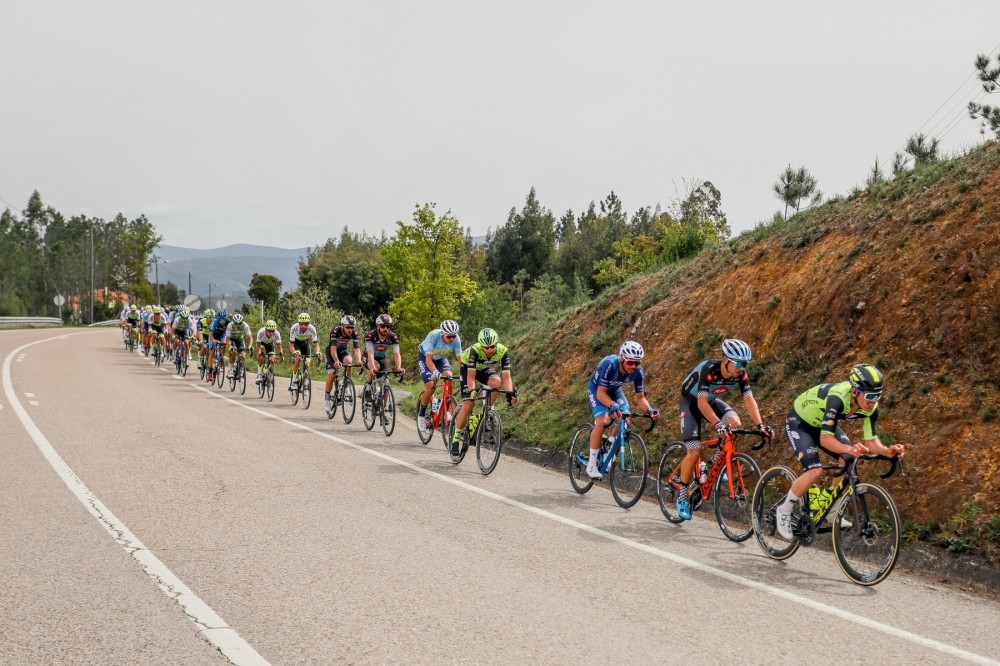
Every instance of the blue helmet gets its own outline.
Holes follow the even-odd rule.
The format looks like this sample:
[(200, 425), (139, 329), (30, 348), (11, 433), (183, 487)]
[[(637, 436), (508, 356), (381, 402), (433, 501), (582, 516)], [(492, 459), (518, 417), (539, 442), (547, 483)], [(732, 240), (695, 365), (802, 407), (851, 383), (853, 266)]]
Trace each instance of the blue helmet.
[(227, 317), (227, 313), (225, 309), (218, 311), (218, 316), (220, 319), (224, 319)]

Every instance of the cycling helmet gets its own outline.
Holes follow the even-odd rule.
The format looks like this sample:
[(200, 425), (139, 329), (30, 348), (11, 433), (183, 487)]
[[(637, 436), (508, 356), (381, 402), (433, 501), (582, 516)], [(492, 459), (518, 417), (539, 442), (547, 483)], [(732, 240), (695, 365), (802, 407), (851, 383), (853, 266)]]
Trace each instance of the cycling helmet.
[(214, 318), (216, 314), (216, 312), (212, 309), (210, 308), (205, 310), (204, 315), (207, 318)]
[(342, 326), (355, 326), (356, 320), (354, 316), (348, 315), (344, 315), (340, 322)]
[(235, 313), (233, 316), (232, 321), (233, 323), (238, 325), (243, 323), (244, 319), (243, 315), (240, 313)]
[(625, 359), (640, 361), (644, 358), (644, 350), (641, 344), (635, 341), (628, 340), (623, 343), (619, 351), (619, 356)]
[(129, 310), (132, 312), (136, 312), (137, 310), (137, 309), (136, 305), (133, 304), (129, 306)]
[(449, 319), (441, 322), (440, 328), (443, 334), (448, 335), (458, 335), (459, 331), (459, 327), (458, 323), (454, 321)]
[(478, 335), (478, 341), (480, 345), (488, 347), (497, 345), (499, 337), (496, 331), (490, 328), (483, 328)]
[(227, 312), (224, 308), (218, 312), (218, 317), (221, 319), (225, 319), (227, 316)]
[(376, 325), (392, 326), (393, 321), (390, 315), (386, 314), (380, 314), (376, 319)]
[(876, 367), (866, 364), (859, 364), (852, 367), (849, 377), (850, 384), (855, 389), (863, 393), (881, 393), (884, 385), (884, 379), (883, 375)]
[(181, 311), (182, 315), (186, 317), (190, 316), (191, 313), (190, 309), (186, 306), (182, 306)]
[(265, 328), (270, 331), (271, 331), (275, 330), (277, 325), (275, 321), (273, 320), (267, 320), (265, 324)]
[(301, 312), (298, 316), (298, 322), (302, 323), (306, 323), (310, 322), (310, 316), (309, 314), (305, 312)]
[(155, 314), (162, 314), (163, 312), (163, 308), (157, 305), (152, 308), (152, 312)]
[(722, 352), (725, 357), (734, 361), (740, 361), (745, 363), (750, 361), (752, 356), (749, 346), (741, 340), (735, 339), (725, 339), (722, 344)]
[(152, 306), (148, 304), (143, 307), (144, 312), (152, 312)]

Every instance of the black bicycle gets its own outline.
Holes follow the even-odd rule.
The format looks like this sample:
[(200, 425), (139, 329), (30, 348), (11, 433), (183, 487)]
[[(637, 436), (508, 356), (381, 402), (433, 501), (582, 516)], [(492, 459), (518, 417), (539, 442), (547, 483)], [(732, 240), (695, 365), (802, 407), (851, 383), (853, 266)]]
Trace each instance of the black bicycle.
[(231, 393), (239, 385), (241, 388), (241, 394), (245, 394), (246, 388), (246, 373), (244, 353), (238, 351), (236, 360), (231, 367), (232, 373), (229, 379)]
[(184, 341), (182, 340), (177, 346), (174, 356), (174, 361), (177, 374), (182, 376), (186, 376), (189, 363)]
[(363, 387), (362, 396), (362, 419), (367, 430), (372, 430), (378, 418), (386, 438), (392, 435), (395, 426), (396, 418), (395, 398), (389, 380), (390, 375), (394, 375), (401, 379), (403, 375), (397, 371), (386, 371), (376, 370), (374, 381), (367, 381)]
[[(477, 385), (474, 394), (475, 403), (479, 403), (478, 414), (475, 404), (469, 415), (468, 429), (461, 433), (458, 453), (453, 453), (449, 442), (449, 454), (454, 465), (460, 463), (464, 458), (471, 441), (475, 441), (477, 462), (483, 475), (489, 475), (497, 466), (503, 444), (503, 426), (501, 416), (494, 407), (491, 398), (494, 393), (505, 394), (509, 400), (517, 396), (516, 391), (509, 391), (499, 388)], [(454, 424), (458, 413), (457, 407), (451, 414), (451, 423)]]
[[(810, 546), (818, 533), (832, 532), (833, 545), (839, 565), (846, 576), (855, 583), (866, 586), (874, 585), (885, 579), (895, 566), (899, 553), (901, 534), (901, 520), (895, 502), (885, 489), (873, 483), (859, 482), (856, 468), (859, 460), (888, 460), (891, 464), (890, 469), (879, 477), (884, 479), (894, 475), (898, 465), (902, 474), (902, 461), (895, 457), (890, 458), (873, 454), (866, 454), (858, 458), (846, 456), (843, 465), (822, 466), (824, 470), (831, 470), (833, 477), (843, 477), (825, 493), (818, 496), (815, 501), (796, 501), (791, 513), (793, 539), (789, 542), (777, 533), (777, 508), (785, 499), (797, 476), (789, 467), (777, 466), (765, 471), (753, 493), (753, 530), (759, 545), (768, 557), (778, 560), (788, 559), (802, 546)], [(831, 517), (832, 526), (820, 526), (840, 496), (844, 496)]]
[[(311, 403), (311, 360), (312, 356), (303, 356), (300, 360), (300, 364), (298, 373), (293, 373), (292, 378), (296, 380), (296, 384), (294, 390), (290, 384), (289, 388), (291, 404), (294, 406), (302, 399), (304, 409), (308, 409)], [(295, 354), (299, 355), (298, 350)]]
[(334, 419), (339, 407), (345, 424), (351, 423), (355, 415), (356, 409), (356, 389), (352, 379), (348, 374), (345, 365), (345, 370), (342, 379), (339, 375), (339, 369), (334, 369), (333, 380), (334, 393), (327, 405), (326, 412), (328, 419)]

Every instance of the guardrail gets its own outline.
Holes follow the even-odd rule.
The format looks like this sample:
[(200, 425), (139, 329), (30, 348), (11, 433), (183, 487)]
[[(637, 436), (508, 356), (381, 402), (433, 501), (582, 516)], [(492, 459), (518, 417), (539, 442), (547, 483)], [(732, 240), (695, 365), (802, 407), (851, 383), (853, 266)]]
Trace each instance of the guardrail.
[(103, 327), (118, 326), (121, 320), (118, 319), (112, 319), (90, 324), (89, 327)]
[(63, 323), (61, 319), (54, 317), (0, 317), (0, 329), (17, 328), (43, 328), (62, 327)]

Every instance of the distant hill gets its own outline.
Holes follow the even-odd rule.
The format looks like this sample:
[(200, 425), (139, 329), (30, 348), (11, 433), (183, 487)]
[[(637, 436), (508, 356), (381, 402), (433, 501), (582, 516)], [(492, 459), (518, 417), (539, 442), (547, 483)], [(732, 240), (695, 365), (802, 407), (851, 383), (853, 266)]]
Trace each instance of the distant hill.
[[(158, 247), (155, 253), (159, 258), (159, 278), (161, 283), (172, 282), (184, 291), (188, 291), (190, 273), (191, 292), (200, 296), (207, 301), (211, 284), (212, 307), (224, 295), (230, 304), (243, 302), (253, 274), (258, 273), (274, 275), (282, 281), (282, 292), (294, 290), (298, 285), (297, 267), (299, 259), (305, 257), (308, 248), (289, 249), (245, 244), (236, 244), (216, 249), (196, 249), (165, 245)], [(156, 270), (154, 265), (148, 272), (148, 280), (154, 282)]]

